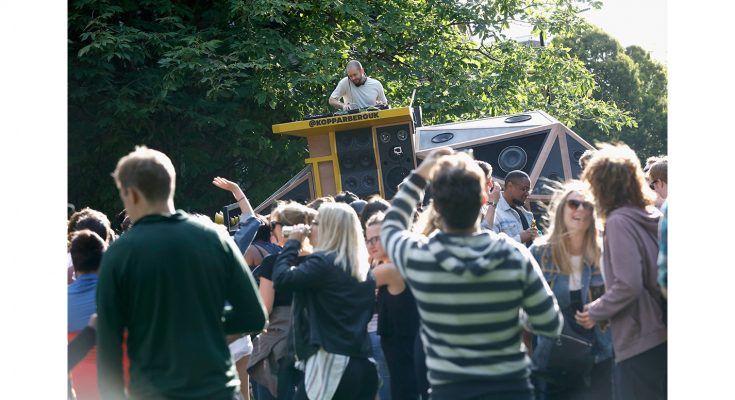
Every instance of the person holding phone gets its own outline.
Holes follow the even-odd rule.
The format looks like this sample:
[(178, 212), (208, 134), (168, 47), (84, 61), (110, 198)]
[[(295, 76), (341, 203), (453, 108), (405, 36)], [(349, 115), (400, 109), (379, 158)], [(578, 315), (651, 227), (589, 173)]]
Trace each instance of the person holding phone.
[(551, 223), (548, 234), (538, 239), (529, 249), (539, 264), (546, 280), (551, 288), (567, 323), (591, 340), (594, 360), (591, 371), (575, 371), (570, 375), (565, 371), (556, 371), (547, 367), (551, 347), (556, 345), (555, 340), (538, 335), (533, 353), (534, 368), (539, 372), (536, 377), (537, 398), (544, 399), (611, 399), (612, 344), (609, 331), (603, 332), (598, 326), (591, 330), (584, 329), (574, 321), (575, 312), (583, 310), (583, 305), (599, 297), (604, 291), (604, 283), (600, 268), (601, 250), (595, 218), (595, 212), (591, 197), (581, 182), (571, 181), (558, 190), (552, 199), (549, 209)]

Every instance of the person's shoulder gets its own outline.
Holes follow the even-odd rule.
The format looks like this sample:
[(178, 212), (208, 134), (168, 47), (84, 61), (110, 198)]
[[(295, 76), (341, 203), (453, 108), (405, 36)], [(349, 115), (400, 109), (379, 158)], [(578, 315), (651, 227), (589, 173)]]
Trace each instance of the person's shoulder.
[(338, 86), (342, 86), (347, 85), (348, 81), (348, 77), (345, 76), (340, 79), (338, 83)]
[(378, 86), (382, 87), (382, 83), (377, 79), (369, 77), (368, 76), (368, 81), (373, 84)]

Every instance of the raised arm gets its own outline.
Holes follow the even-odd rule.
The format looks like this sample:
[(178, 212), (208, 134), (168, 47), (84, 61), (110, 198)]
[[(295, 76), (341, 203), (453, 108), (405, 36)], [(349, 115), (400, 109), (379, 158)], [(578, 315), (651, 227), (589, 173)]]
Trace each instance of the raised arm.
[(239, 205), (242, 213), (241, 219), (254, 215), (253, 209), (249, 201), (237, 183), (233, 182), (221, 177), (215, 177), (212, 183), (216, 186), (224, 190), (230, 191)]
[(420, 201), (424, 188), (433, 175), (435, 165), (438, 159), (444, 155), (452, 154), (453, 150), (449, 148), (439, 148), (431, 152), (417, 169), (412, 172), (402, 183), (392, 201), (391, 206), (386, 212), (384, 221), (381, 226), (380, 239), (390, 259), (395, 264), (399, 271), (403, 272), (406, 262), (407, 249), (416, 241), (408, 229), (415, 211), (415, 205)]

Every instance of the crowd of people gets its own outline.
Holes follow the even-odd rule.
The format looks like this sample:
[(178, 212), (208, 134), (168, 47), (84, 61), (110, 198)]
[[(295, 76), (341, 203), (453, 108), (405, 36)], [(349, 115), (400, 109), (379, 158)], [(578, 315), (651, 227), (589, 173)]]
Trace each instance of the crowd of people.
[[(544, 215), (535, 216), (527, 209), (532, 180), (524, 171), (510, 171), (501, 184), (492, 177), (492, 165), (445, 147), (433, 151), (410, 173), (390, 202), (376, 195), (362, 200), (349, 192), (318, 198), (307, 204), (280, 200), (267, 215), (257, 215), (239, 184), (222, 177), (213, 178), (213, 186), (231, 193), (242, 214), (233, 235), (207, 217), (174, 208), (176, 171), (166, 154), (142, 146), (120, 159), (113, 175), (124, 208), (114, 228), (105, 214), (87, 207), (70, 215), (68, 225), (68, 264), (69, 398), (84, 399), (383, 399), (665, 399), (667, 394), (666, 265), (667, 157), (651, 157), (643, 168), (634, 152), (625, 145), (603, 145), (580, 158), (581, 180), (546, 183), (554, 193)], [(430, 185), (431, 200), (423, 198)]]

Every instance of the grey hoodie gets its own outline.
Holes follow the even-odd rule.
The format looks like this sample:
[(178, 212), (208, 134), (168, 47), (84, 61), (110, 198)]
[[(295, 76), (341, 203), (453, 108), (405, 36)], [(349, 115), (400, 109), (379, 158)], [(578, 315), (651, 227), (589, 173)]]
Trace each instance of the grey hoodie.
[(603, 243), (603, 268), (606, 290), (605, 294), (591, 305), (589, 310), (591, 318), (598, 322), (609, 320), (612, 333), (616, 363), (642, 353), (667, 341), (667, 331), (662, 319), (659, 291), (657, 283), (658, 225), (661, 214), (659, 210), (652, 208), (645, 210), (633, 207), (621, 207), (611, 212), (606, 221)]

